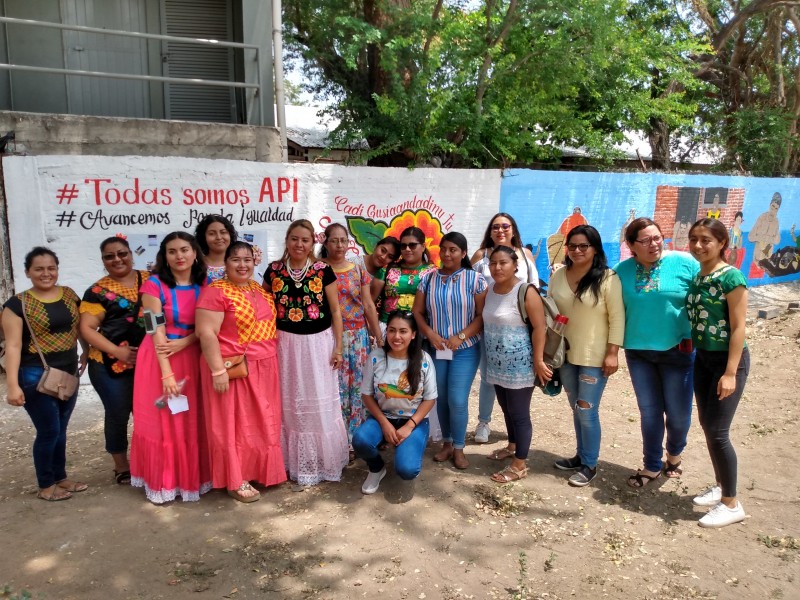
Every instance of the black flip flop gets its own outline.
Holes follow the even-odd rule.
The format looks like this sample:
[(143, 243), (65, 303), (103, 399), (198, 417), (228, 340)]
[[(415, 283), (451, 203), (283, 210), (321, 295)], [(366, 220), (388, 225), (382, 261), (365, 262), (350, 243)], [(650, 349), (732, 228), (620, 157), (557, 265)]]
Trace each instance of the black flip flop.
[(627, 481), (628, 486), (636, 489), (640, 489), (645, 487), (649, 484), (658, 479), (661, 475), (661, 470), (654, 476), (649, 476), (640, 472), (638, 472), (630, 476)]
[(683, 472), (681, 467), (682, 461), (679, 460), (677, 463), (670, 463), (667, 459), (665, 466), (663, 470), (665, 476), (669, 478), (677, 478), (681, 476)]
[(118, 471), (114, 471), (115, 476), (115, 480), (117, 484), (122, 485), (126, 485), (130, 484), (131, 480), (131, 474), (129, 470), (122, 471)]

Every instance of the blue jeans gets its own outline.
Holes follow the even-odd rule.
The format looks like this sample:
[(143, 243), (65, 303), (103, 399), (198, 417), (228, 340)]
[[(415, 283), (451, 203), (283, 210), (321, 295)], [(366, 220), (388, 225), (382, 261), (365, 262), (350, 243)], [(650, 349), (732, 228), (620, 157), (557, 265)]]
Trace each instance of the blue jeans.
[[(599, 405), (607, 380), (601, 367), (580, 366), (565, 362), (559, 369), (559, 374), (571, 408), (573, 412), (573, 422), (576, 436), (577, 448), (576, 454), (580, 458), (582, 465), (595, 469), (598, 464), (601, 437), (601, 426), (599, 416)], [(587, 403), (588, 407), (579, 406), (579, 400)]]
[(691, 422), (693, 390), (693, 369), (695, 354), (682, 352), (677, 347), (664, 351), (638, 350), (624, 350), (641, 417), (641, 428), (643, 441), (644, 469), (653, 472), (659, 472), (663, 467), (664, 434), (666, 429), (666, 451), (673, 456), (678, 456), (684, 451)]
[[(399, 477), (405, 480), (411, 480), (417, 477), (421, 471), (423, 456), (427, 443), (429, 432), (429, 422), (426, 417), (416, 426), (408, 437), (395, 448), (394, 468)], [(356, 455), (367, 463), (370, 472), (375, 473), (380, 472), (384, 467), (384, 461), (378, 449), (379, 445), (385, 441), (380, 423), (370, 415), (366, 421), (357, 428), (353, 435), (353, 447)], [(389, 420), (397, 429), (405, 423), (407, 419)]]
[(43, 489), (67, 478), (66, 469), (66, 433), (69, 420), (76, 403), (77, 393), (67, 402), (36, 391), (37, 385), (44, 371), (42, 367), (20, 367), (19, 372), (19, 384), (24, 394), (25, 403), (24, 407), (31, 419), (36, 431), (32, 451), (38, 486)]
[[(468, 407), (469, 393), (480, 363), (480, 344), (474, 344), (468, 348), (454, 351), (452, 360), (443, 360), (432, 358), (436, 371), (436, 378), (438, 395), (437, 404), (437, 410), (444, 442), (452, 442), (454, 448), (462, 450), (465, 446), (465, 442), (468, 417)], [(435, 357), (435, 348), (429, 353)]]
[(496, 395), (495, 386), (486, 381), (486, 364), (487, 366), (485, 343), (485, 338), (481, 338), (480, 345), (481, 352), (479, 368), (480, 374), (479, 399), (479, 421), (487, 424), (491, 422), (492, 413)]
[(108, 373), (104, 364), (90, 359), (88, 367), (89, 378), (100, 398), (105, 410), (104, 426), (105, 442), (105, 450), (111, 454), (122, 454), (127, 452), (128, 446), (128, 423), (132, 412), (133, 394), (133, 370), (118, 378), (112, 378)]

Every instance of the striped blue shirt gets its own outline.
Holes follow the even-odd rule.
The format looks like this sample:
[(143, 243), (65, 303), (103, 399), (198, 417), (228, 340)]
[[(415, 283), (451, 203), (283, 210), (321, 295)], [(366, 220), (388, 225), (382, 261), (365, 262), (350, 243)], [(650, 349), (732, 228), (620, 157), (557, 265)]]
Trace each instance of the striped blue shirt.
[[(456, 335), (464, 329), (474, 320), (476, 312), (475, 296), (484, 292), (487, 288), (487, 282), (481, 274), (473, 270), (462, 268), (447, 276), (436, 270), (424, 275), (417, 290), (425, 294), (425, 306), (429, 325), (439, 335), (446, 338)], [(477, 334), (466, 339), (456, 350), (461, 350), (472, 346), (480, 340), (481, 335)]]

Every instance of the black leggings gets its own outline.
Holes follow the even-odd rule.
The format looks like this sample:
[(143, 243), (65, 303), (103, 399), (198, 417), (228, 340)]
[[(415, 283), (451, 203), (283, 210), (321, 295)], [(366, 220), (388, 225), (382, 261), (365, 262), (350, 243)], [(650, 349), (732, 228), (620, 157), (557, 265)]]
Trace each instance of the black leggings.
[(705, 351), (698, 348), (694, 368), (694, 386), (699, 420), (704, 432), (716, 480), (720, 484), (723, 497), (735, 497), (737, 493), (737, 457), (729, 437), (729, 430), (745, 386), (750, 367), (750, 359), (749, 350), (744, 348), (735, 376), (736, 388), (734, 393), (720, 401), (717, 394), (717, 385), (727, 366), (728, 351)]
[(497, 400), (502, 410), (507, 430), (509, 444), (515, 444), (515, 458), (522, 460), (527, 458), (532, 439), (532, 423), (530, 413), (530, 408), (533, 386), (519, 389), (510, 389), (495, 385)]

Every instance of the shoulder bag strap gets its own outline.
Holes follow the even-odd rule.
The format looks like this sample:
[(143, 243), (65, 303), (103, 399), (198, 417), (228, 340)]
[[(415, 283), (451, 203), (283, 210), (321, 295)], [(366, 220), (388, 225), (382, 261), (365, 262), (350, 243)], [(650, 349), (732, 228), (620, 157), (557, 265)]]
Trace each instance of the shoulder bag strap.
[(25, 298), (27, 291), (22, 293), (20, 297), (21, 301), (22, 307), (23, 318), (28, 328), (31, 335), (32, 340), (42, 362), (45, 369), (48, 369), (49, 367), (46, 362), (44, 355), (41, 350), (37, 340), (36, 336), (32, 327), (28, 319), (26, 311)]

